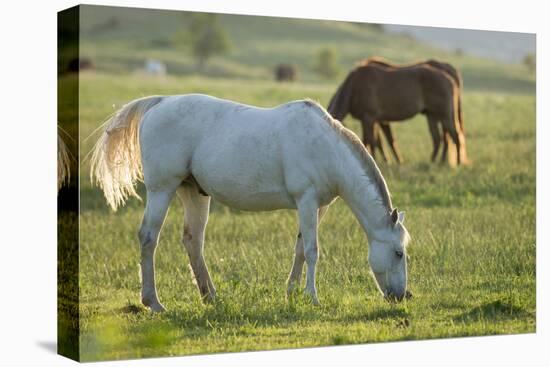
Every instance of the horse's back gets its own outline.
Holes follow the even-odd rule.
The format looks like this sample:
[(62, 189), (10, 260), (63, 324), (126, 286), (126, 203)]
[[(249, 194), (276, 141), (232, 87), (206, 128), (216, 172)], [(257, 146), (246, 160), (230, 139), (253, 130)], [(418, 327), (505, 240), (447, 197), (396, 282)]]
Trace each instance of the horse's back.
[(413, 65), (403, 68), (396, 68), (386, 67), (375, 64), (365, 64), (356, 70), (357, 77), (354, 83), (355, 91), (354, 90), (356, 110), (366, 110), (368, 115), (376, 119), (397, 121), (407, 119), (424, 110), (446, 111), (453, 95), (453, 78), (445, 72), (432, 66), (424, 64)]
[(462, 88), (462, 79), (459, 72), (455, 67), (448, 63), (439, 61), (434, 59), (430, 59), (425, 62), (426, 64), (436, 68), (443, 71), (449, 75), (454, 81), (457, 85), (458, 88)]
[(141, 131), (142, 157), (146, 184), (155, 185), (159, 179), (169, 177), (172, 182), (182, 181), (192, 175), (204, 191), (228, 206), (251, 210), (264, 210), (295, 207), (293, 195), (307, 185), (307, 179), (315, 178), (322, 165), (323, 153), (317, 149), (327, 149), (322, 146), (320, 137), (327, 134), (328, 123), (322, 121), (324, 112), (312, 102), (304, 101), (292, 102), (272, 108), (260, 108), (201, 95), (170, 96), (156, 109), (145, 117)]
[(360, 67), (356, 70), (356, 79), (353, 83), (354, 87), (352, 103), (356, 112), (353, 113), (355, 117), (361, 119), (363, 112), (375, 119), (400, 121), (413, 116), (424, 108), (423, 91), (423, 86), (418, 71), (410, 69), (405, 70), (386, 67), (375, 64), (367, 64)]

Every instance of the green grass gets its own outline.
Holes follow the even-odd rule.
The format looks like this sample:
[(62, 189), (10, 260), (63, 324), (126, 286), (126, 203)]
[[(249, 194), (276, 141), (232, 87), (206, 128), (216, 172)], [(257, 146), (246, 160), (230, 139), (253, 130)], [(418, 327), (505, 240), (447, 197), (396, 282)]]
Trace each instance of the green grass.
[[(392, 125), (406, 163), (380, 165), (398, 209), (406, 211), (406, 225), (413, 238), (409, 250), (409, 286), (415, 297), (395, 306), (384, 301), (377, 291), (367, 263), (368, 241), (349, 209), (339, 200), (330, 208), (320, 228), (321, 253), (318, 268), (318, 289), (322, 306), (316, 308), (301, 296), (287, 302), (285, 282), (292, 263), (297, 221), (295, 211), (257, 213), (241, 212), (213, 203), (206, 233), (205, 257), (218, 292), (218, 300), (212, 305), (202, 304), (188, 268), (188, 259), (180, 242), (183, 216), (181, 204), (174, 200), (162, 233), (156, 259), (158, 292), (168, 312), (157, 316), (139, 305), (140, 292), (138, 231), (144, 204), (133, 198), (115, 214), (108, 209), (100, 191), (89, 184), (89, 162), (82, 163), (80, 174), (80, 357), (88, 361), (218, 352), (271, 349), (481, 335), (526, 333), (535, 331), (535, 77), (519, 65), (507, 65), (466, 55), (459, 56), (423, 45), (406, 36), (389, 35), (361, 25), (338, 22), (223, 16), (221, 22), (235, 43), (231, 54), (213, 59), (202, 76), (197, 76), (189, 52), (174, 42), (188, 20), (172, 12), (86, 7), (83, 13), (81, 52), (93, 60), (97, 70), (80, 74), (80, 158), (82, 162), (98, 135), (86, 139), (112, 111), (130, 100), (152, 94), (204, 93), (259, 106), (272, 106), (295, 99), (312, 98), (326, 106), (346, 71), (359, 59), (376, 54), (401, 62), (428, 57), (442, 58), (461, 68), (466, 86), (463, 98), (468, 155), (474, 164), (454, 169), (429, 162), (431, 142), (425, 117), (419, 116), (407, 122)], [(342, 72), (336, 80), (323, 80), (312, 71), (317, 50), (332, 45), (338, 53)], [(72, 134), (76, 129), (74, 112), (67, 111), (63, 101), (76, 90), (76, 76), (64, 76), (58, 117)], [(271, 82), (273, 65), (289, 60), (300, 67), (300, 82), (291, 84)], [(167, 62), (170, 75), (163, 78), (146, 77), (138, 70), (149, 56)], [(104, 29), (100, 26), (113, 15), (119, 19), (118, 27)], [(62, 284), (59, 292), (73, 292), (73, 283)], [(359, 133), (358, 123), (349, 118), (344, 123)], [(70, 278), (75, 275), (63, 270), (60, 276)], [(65, 218), (67, 224), (74, 224), (74, 218)]]
[[(394, 128), (406, 161), (405, 165), (381, 164), (396, 206), (407, 212), (406, 224), (413, 238), (409, 251), (410, 288), (415, 298), (398, 305), (387, 304), (377, 293), (367, 262), (367, 239), (349, 210), (340, 200), (328, 212), (320, 228), (321, 257), (318, 267), (318, 285), (322, 306), (314, 307), (301, 296), (289, 303), (285, 298), (285, 281), (291, 266), (297, 222), (294, 211), (251, 213), (232, 210), (214, 202), (206, 235), (205, 255), (219, 296), (214, 305), (202, 305), (188, 269), (188, 260), (180, 243), (183, 213), (179, 202), (174, 201), (165, 224), (157, 254), (158, 293), (169, 312), (155, 316), (139, 305), (139, 246), (136, 235), (144, 205), (135, 199), (116, 213), (108, 211), (99, 189), (90, 187), (87, 174), (88, 164), (83, 164), (81, 180), (81, 233), (80, 266), (81, 355), (83, 360), (113, 359), (374, 342), (480, 335), (535, 332), (535, 95), (506, 93), (466, 92), (464, 96), (468, 153), (474, 165), (455, 169), (429, 163), (430, 141), (426, 122), (421, 116)], [(160, 80), (131, 75), (83, 73), (80, 85), (82, 137), (87, 137), (112, 108), (140, 95), (201, 92), (263, 106), (274, 105), (292, 99), (309, 96), (326, 104), (334, 88), (323, 84), (282, 85), (266, 81), (240, 81), (199, 77), (170, 77)], [(83, 155), (89, 150), (94, 139), (89, 139), (81, 145)], [(358, 132), (358, 124), (349, 118), (346, 123)]]

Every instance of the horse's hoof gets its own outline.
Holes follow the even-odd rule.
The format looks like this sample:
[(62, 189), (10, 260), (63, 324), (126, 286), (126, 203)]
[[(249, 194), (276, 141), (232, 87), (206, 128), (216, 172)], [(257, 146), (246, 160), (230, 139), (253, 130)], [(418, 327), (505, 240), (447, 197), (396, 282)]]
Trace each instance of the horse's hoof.
[(297, 293), (298, 293), (298, 290), (297, 283), (293, 282), (288, 282), (287, 290), (286, 293), (288, 299)]
[(213, 295), (209, 294), (202, 297), (202, 300), (204, 304), (211, 304), (215, 303), (216, 298), (215, 294)]
[(318, 299), (317, 295), (311, 292), (306, 288), (304, 291), (304, 294), (310, 299), (311, 303), (315, 306), (320, 306), (321, 304)]
[(149, 309), (154, 312), (162, 312), (166, 311), (165, 307), (157, 300), (150, 300), (146, 298), (142, 297), (142, 304)]
[(149, 306), (152, 312), (155, 313), (161, 313), (166, 311), (166, 309), (162, 304), (159, 303)]

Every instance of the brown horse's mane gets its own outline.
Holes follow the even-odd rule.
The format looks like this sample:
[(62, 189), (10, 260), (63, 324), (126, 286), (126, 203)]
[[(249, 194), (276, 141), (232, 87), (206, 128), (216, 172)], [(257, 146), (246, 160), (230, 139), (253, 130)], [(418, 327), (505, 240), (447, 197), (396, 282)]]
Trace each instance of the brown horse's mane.
[(304, 102), (311, 107), (313, 107), (332, 129), (334, 129), (350, 149), (351, 151), (358, 159), (366, 173), (368, 178), (374, 183), (380, 195), (383, 205), (387, 208), (389, 213), (393, 209), (390, 193), (386, 182), (374, 160), (356, 134), (347, 128), (339, 121), (335, 119), (317, 102), (307, 98)]
[(399, 68), (413, 67), (433, 60), (429, 59), (421, 59), (407, 63), (401, 64), (394, 63), (380, 56), (372, 56), (357, 62), (356, 67), (368, 66), (366, 65), (371, 64), (375, 64), (391, 67), (401, 67)]
[(449, 76), (457, 86), (460, 90), (462, 87), (462, 79), (459, 72), (451, 65), (447, 63), (431, 58), (427, 59), (420, 59), (412, 62), (401, 64), (394, 63), (380, 56), (371, 56), (366, 59), (359, 61), (356, 65), (355, 69), (370, 65), (375, 66), (379, 66), (391, 68), (408, 68), (420, 66), (425, 65), (429, 67), (433, 67), (443, 72)]

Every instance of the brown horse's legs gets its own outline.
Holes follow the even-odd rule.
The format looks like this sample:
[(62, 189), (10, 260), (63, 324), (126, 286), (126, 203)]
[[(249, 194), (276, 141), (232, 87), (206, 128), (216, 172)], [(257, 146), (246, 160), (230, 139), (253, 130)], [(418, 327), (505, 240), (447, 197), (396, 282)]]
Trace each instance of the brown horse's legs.
[[(452, 130), (447, 131), (456, 147), (456, 151), (457, 157), (456, 156), (457, 161), (457, 165), (459, 165), (463, 162), (461, 162), (462, 142), (462, 137), (458, 134), (462, 133), (455, 128), (450, 129)], [(446, 126), (452, 126), (450, 124)], [(452, 127), (456, 127), (456, 124), (455, 126)]]
[(374, 159), (375, 157), (376, 140), (375, 133), (375, 122), (367, 118), (362, 119), (363, 141), (365, 146)]
[(397, 146), (397, 142), (394, 140), (393, 133), (389, 124), (390, 123), (380, 123), (380, 127), (384, 133), (388, 142), (389, 143), (395, 158), (398, 163), (402, 163), (403, 161), (401, 155)]
[[(441, 135), (439, 130), (438, 121), (433, 115), (428, 115), (427, 117), (428, 121), (428, 125), (430, 130), (430, 133), (432, 138), (433, 146), (433, 150), (431, 156), (431, 161), (434, 162), (436, 158), (439, 151), (441, 140)], [(446, 150), (445, 153), (446, 155)]]
[(382, 140), (380, 132), (380, 129), (382, 125), (381, 123), (375, 123), (374, 126), (374, 136), (375, 140), (374, 145), (374, 149), (378, 148), (380, 151), (383, 159), (387, 164), (388, 160), (388, 157), (384, 149)]
[(443, 132), (442, 136), (443, 144), (442, 153), (440, 161), (441, 164), (445, 163), (447, 160), (448, 148), (450, 136), (448, 132), (447, 132), (445, 128), (443, 128)]

